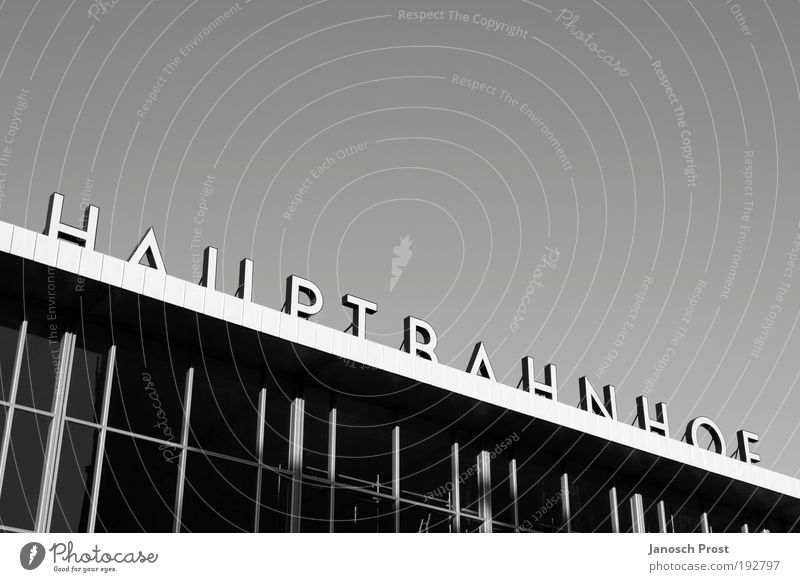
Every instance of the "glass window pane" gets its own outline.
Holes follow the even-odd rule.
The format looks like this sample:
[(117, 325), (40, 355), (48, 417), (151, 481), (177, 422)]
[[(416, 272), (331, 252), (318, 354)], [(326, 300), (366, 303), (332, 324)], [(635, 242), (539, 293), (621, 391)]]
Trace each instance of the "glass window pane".
[(401, 503), (400, 512), (400, 532), (409, 533), (452, 533), (454, 530), (453, 517), (449, 514), (437, 511), (432, 508), (409, 504)]
[(494, 441), (489, 445), (493, 447), (489, 451), (490, 461), (492, 520), (503, 522), (514, 525), (514, 507), (511, 492), (511, 462), (512, 458), (510, 448), (514, 442), (513, 437), (509, 436), (504, 439)]
[(330, 396), (328, 392), (314, 387), (307, 387), (304, 394), (305, 410), (303, 448), (303, 463), (304, 471), (316, 477), (327, 478), (328, 474), (328, 458), (329, 432)]
[(99, 430), (74, 423), (67, 422), (65, 426), (59, 462), (56, 492), (51, 521), (50, 532), (87, 532), (92, 482)]
[(329, 515), (330, 511), (331, 493), (331, 487), (329, 484), (321, 483), (304, 478), (301, 490), (302, 499), (301, 504), (301, 517), (300, 530), (303, 532), (326, 532), (330, 531)]
[(452, 439), (450, 429), (417, 417), (400, 421), (400, 453), (401, 497), (421, 502), (425, 502), (443, 508), (452, 508), (452, 496), (451, 453)]
[(569, 477), (570, 509), (570, 526), (572, 532), (611, 532), (611, 506), (609, 494), (610, 485), (604, 475), (590, 467), (581, 470), (576, 467), (574, 472), (570, 472)]
[(39, 498), (46, 446), (51, 419), (45, 416), (18, 410), (13, 414), (9, 451), (2, 489), (0, 493), (0, 526), (8, 526), (26, 529), (34, 529), (37, 507)]
[(194, 532), (254, 532), (256, 504), (255, 497), (257, 478), (257, 468), (243, 463), (221, 459), (190, 451), (187, 463), (182, 519), (183, 531)]
[(342, 396), (337, 399), (337, 479), (345, 483), (377, 488), (382, 492), (390, 492), (392, 473), (391, 469), (392, 457), (392, 411), (370, 404), (364, 401)]
[(267, 469), (262, 469), (261, 484), (261, 500), (259, 531), (264, 532), (282, 533), (288, 531), (288, 518), (289, 510), (288, 506), (291, 483), (291, 478), (284, 473)]
[(562, 495), (560, 481), (560, 473), (555, 465), (555, 461), (543, 455), (533, 455), (529, 457), (517, 456), (517, 477), (518, 485), (520, 530), (548, 532), (558, 531), (561, 525), (561, 503)]
[(173, 530), (175, 496), (179, 462), (178, 449), (155, 443), (109, 432), (106, 437), (105, 452), (98, 502), (98, 516), (95, 530), (99, 532), (169, 532)]
[(146, 360), (143, 356), (141, 343), (137, 342), (117, 344), (116, 363), (109, 413), (109, 425), (114, 427), (170, 442), (180, 442), (183, 419), (183, 399), (187, 361), (183, 352), (173, 350), (170, 354), (164, 345), (153, 342), (145, 342)]
[(259, 382), (256, 374), (244, 368), (225, 364), (206, 359), (195, 366), (193, 383), (189, 445), (207, 450), (250, 460), (257, 460), (256, 441), (258, 427), (258, 398)]
[(0, 401), (9, 401), (11, 394), (13, 374), (13, 370), (16, 356), (19, 332), (17, 328), (10, 328), (0, 324)]
[(78, 338), (74, 354), (70, 382), (67, 410), (67, 416), (92, 422), (99, 423), (102, 407), (105, 373), (106, 353), (86, 348), (82, 338)]
[(394, 522), (393, 501), (362, 491), (344, 488), (335, 488), (335, 510), (334, 532), (382, 533), (394, 532)]
[(26, 336), (18, 389), (16, 403), (46, 411), (52, 411), (56, 380), (60, 357), (60, 336), (55, 336), (50, 339), (28, 332)]

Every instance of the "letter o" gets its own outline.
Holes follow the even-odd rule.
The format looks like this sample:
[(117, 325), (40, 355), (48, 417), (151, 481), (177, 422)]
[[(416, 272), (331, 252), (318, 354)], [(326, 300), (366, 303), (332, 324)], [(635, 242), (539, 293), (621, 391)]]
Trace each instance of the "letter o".
[(716, 453), (726, 457), (726, 445), (719, 428), (709, 417), (698, 417), (693, 419), (688, 423), (685, 434), (687, 443), (694, 446), (698, 446), (698, 432), (701, 427), (705, 427), (711, 437), (716, 449)]

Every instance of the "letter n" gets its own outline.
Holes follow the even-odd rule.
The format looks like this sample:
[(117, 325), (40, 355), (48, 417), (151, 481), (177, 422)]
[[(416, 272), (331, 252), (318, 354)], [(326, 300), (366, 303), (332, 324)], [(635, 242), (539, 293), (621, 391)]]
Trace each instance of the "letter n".
[(580, 408), (585, 411), (594, 413), (612, 420), (617, 420), (617, 412), (614, 387), (611, 385), (604, 386), (603, 391), (604, 397), (602, 402), (587, 377), (584, 376), (579, 379), (579, 386)]

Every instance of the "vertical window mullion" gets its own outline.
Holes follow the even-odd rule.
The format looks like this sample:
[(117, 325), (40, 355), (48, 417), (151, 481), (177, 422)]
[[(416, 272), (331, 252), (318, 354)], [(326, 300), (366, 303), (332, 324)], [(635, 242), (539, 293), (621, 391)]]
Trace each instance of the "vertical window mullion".
[(331, 394), (331, 402), (329, 416), (328, 463), (328, 478), (331, 483), (329, 505), (329, 532), (334, 533), (335, 488), (334, 484), (336, 476), (336, 438), (337, 416), (337, 404), (335, 394)]
[(482, 520), (482, 532), (487, 533), (492, 533), (492, 516), (491, 491), (490, 452), (484, 449), (477, 455), (477, 469), (479, 500), (478, 506), (479, 512), (479, 516)]
[(620, 533), (620, 525), (618, 504), (617, 491), (616, 487), (612, 486), (609, 490), (609, 500), (612, 531), (612, 533)]
[(515, 530), (518, 530), (520, 524), (519, 519), (518, 496), (517, 471), (516, 457), (513, 454), (508, 464), (510, 493), (513, 506), (513, 523)]
[(667, 527), (666, 512), (665, 505), (663, 499), (657, 503), (657, 512), (659, 528), (660, 533), (667, 533), (668, 531)]
[(299, 385), (297, 394), (291, 404), (289, 467), (291, 474), (290, 523), (289, 532), (300, 532), (300, 518), (302, 497), (302, 479), (301, 479), (303, 459), (304, 402), (302, 385)]
[(459, 455), (459, 442), (454, 437), (451, 447), (451, 475), (452, 503), (452, 508), (455, 512), (455, 533), (461, 533), (461, 514), (460, 491), (460, 478)]
[(189, 434), (194, 371), (194, 364), (190, 363), (185, 376), (185, 390), (183, 424), (181, 439), (181, 453), (177, 480), (174, 521), (173, 530), (175, 534), (181, 532), (182, 520), (183, 496), (184, 492), (186, 468), (188, 453), (187, 449)]
[(394, 424), (392, 430), (392, 490), (395, 526), (393, 531), (400, 533), (400, 478), (400, 429), (399, 424)]
[(94, 533), (97, 513), (99, 491), (101, 482), (101, 477), (105, 452), (105, 443), (106, 439), (112, 387), (115, 370), (116, 361), (116, 346), (112, 345), (108, 352), (106, 373), (104, 381), (104, 386), (103, 399), (100, 423), (101, 427), (98, 437), (98, 443), (95, 457), (89, 516), (88, 517), (87, 529), (88, 533)]
[(37, 531), (47, 532), (50, 528), (61, 449), (65, 424), (66, 403), (67, 401), (76, 341), (76, 334), (67, 331), (62, 337), (59, 349), (59, 367), (53, 405), (53, 415), (48, 436), (48, 443), (42, 480), (42, 485), (37, 522)]
[(17, 348), (11, 384), (11, 390), (9, 394), (9, 407), (7, 411), (6, 421), (0, 445), (0, 496), (2, 493), (5, 470), (7, 462), (14, 408), (21, 370), (22, 359), (25, 346), (25, 340), (27, 329), (27, 321), (23, 321), (20, 327), (18, 339)]
[(571, 532), (571, 525), (570, 521), (571, 517), (570, 499), (569, 492), (569, 477), (566, 471), (562, 473), (560, 482), (562, 498), (561, 501), (561, 515), (562, 531), (569, 533)]
[(263, 387), (259, 390), (258, 405), (258, 418), (257, 441), (256, 445), (258, 464), (256, 490), (256, 497), (254, 523), (254, 532), (260, 532), (261, 494), (263, 475), (266, 417), (266, 405), (267, 389)]

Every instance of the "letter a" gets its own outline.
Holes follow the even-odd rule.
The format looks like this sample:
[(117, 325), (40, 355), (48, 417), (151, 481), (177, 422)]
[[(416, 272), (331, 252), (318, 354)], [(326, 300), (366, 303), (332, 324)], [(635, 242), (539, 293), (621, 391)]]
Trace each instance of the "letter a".
[(143, 237), (129, 258), (128, 262), (139, 264), (143, 259), (147, 259), (147, 266), (166, 273), (165, 267), (152, 226)]

